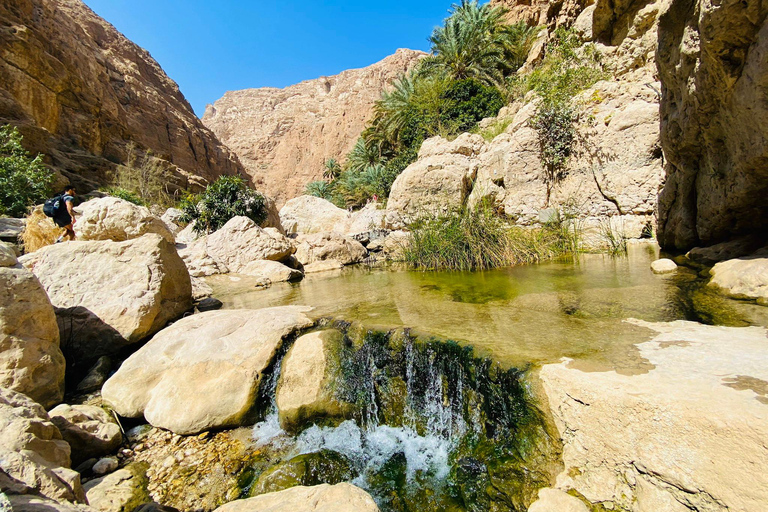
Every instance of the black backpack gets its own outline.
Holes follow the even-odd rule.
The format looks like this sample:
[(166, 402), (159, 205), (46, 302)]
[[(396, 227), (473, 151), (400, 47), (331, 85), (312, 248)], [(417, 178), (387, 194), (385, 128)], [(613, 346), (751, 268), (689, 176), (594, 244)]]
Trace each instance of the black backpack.
[(43, 207), (43, 211), (45, 215), (52, 218), (56, 216), (59, 212), (62, 205), (62, 199), (63, 195), (60, 194), (49, 199), (45, 200)]

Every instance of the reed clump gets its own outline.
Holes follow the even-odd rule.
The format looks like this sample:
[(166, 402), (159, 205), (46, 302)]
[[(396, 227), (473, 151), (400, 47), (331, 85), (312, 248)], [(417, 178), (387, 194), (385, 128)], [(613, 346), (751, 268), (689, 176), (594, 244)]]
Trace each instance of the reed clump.
[(411, 240), (404, 250), (405, 261), (414, 268), (426, 270), (482, 270), (500, 267), (539, 262), (578, 252), (579, 234), (575, 223), (558, 219), (539, 228), (527, 228), (511, 226), (491, 209), (482, 206), (474, 209), (465, 208), (435, 215), (424, 216), (411, 225)]
[(56, 226), (51, 219), (44, 214), (42, 210), (42, 206), (36, 206), (26, 220), (25, 228), (21, 236), (25, 253), (31, 253), (41, 248), (54, 243), (58, 236), (62, 234), (64, 230)]

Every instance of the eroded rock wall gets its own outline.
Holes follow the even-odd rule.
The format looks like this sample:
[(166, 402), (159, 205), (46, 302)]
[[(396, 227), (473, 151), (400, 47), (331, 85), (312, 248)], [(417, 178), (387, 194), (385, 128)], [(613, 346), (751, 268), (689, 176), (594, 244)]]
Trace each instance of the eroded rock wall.
[(238, 173), (243, 170), (237, 159), (199, 120), (173, 80), (169, 78), (148, 52), (133, 43), (93, 12), (81, 0), (8, 0), (0, 3), (0, 122), (20, 125), (28, 150), (45, 154), (50, 165), (83, 190), (105, 183), (117, 163), (125, 163), (129, 156), (129, 144), (133, 142), (138, 153), (150, 150), (172, 169), (174, 181), (182, 187), (203, 183), (221, 175)]
[(666, 185), (660, 197), (659, 212), (659, 240), (663, 247), (683, 250), (698, 245), (710, 245), (748, 234), (764, 234), (768, 216), (768, 126), (765, 122), (768, 115), (768, 4), (756, 0), (715, 2), (688, 0), (673, 0), (660, 18), (658, 51), (656, 57), (662, 84), (661, 119), (661, 140), (666, 157)]
[(352, 147), (371, 116), (374, 102), (379, 99), (382, 90), (400, 75), (409, 71), (426, 53), (401, 48), (394, 54), (369, 67), (344, 71), (338, 75), (309, 80), (283, 89), (261, 88), (227, 92), (224, 96), (206, 109), (203, 121), (215, 134), (237, 154), (259, 190), (275, 198), (278, 206), (302, 194), (307, 183), (322, 178), (325, 160), (332, 158), (341, 160)]

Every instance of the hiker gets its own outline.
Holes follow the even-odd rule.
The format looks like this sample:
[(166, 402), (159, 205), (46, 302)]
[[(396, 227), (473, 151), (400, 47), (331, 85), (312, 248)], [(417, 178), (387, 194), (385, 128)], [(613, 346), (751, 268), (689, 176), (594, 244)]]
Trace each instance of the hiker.
[(62, 242), (65, 236), (69, 236), (69, 240), (75, 240), (75, 233), (73, 227), (75, 220), (74, 205), (75, 187), (68, 184), (60, 195), (60, 203), (53, 216), (53, 220), (56, 225), (65, 229), (65, 231), (56, 241), (56, 243)]

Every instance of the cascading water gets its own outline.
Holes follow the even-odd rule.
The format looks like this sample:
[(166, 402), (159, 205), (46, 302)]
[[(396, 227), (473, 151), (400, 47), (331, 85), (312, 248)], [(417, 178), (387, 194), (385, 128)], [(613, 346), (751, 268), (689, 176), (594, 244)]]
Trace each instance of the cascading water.
[[(347, 480), (369, 491), (383, 510), (491, 510), (525, 510), (536, 489), (547, 484), (550, 477), (546, 464), (553, 459), (553, 447), (541, 418), (529, 404), (520, 371), (502, 369), (487, 360), (474, 357), (471, 351), (454, 343), (417, 339), (401, 331), (396, 333), (362, 332), (355, 339), (348, 325), (336, 323), (347, 335), (344, 352), (341, 356), (341, 377), (335, 391), (338, 398), (357, 405), (355, 416), (334, 426), (309, 425), (297, 436), (291, 436), (280, 428), (273, 398), (280, 367), (278, 363), (263, 387), (272, 399), (272, 406), (265, 419), (254, 427), (253, 436), (256, 446), (268, 455), (273, 468), (282, 463), (301, 468), (303, 478), (312, 473), (310, 484)], [(266, 470), (263, 463), (244, 485), (251, 494), (275, 490), (274, 477), (297, 472), (293, 469)]]

